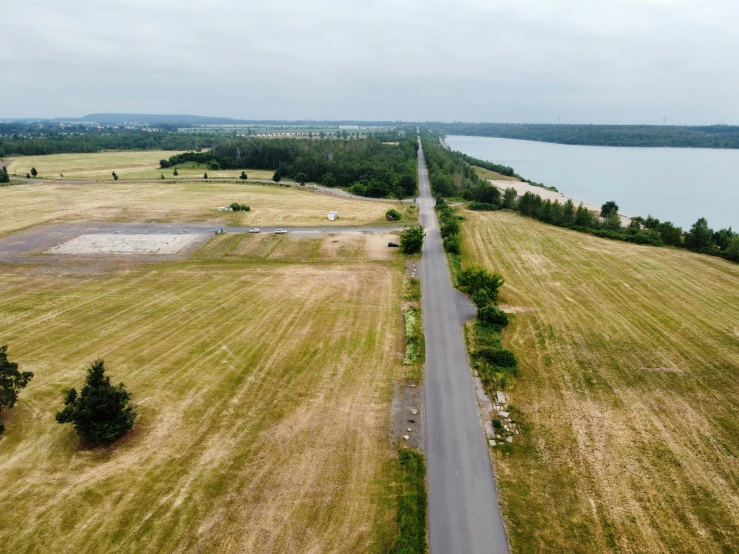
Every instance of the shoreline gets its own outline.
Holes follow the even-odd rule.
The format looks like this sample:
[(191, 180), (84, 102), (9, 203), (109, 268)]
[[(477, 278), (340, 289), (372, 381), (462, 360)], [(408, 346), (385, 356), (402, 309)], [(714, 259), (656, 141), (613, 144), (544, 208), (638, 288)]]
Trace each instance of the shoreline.
[[(576, 207), (581, 204), (586, 208), (600, 215), (600, 208), (564, 195), (564, 194), (539, 187), (534, 186), (522, 181), (492, 180), (486, 180), (498, 188), (502, 193), (507, 188), (515, 188), (520, 197), (527, 192), (539, 195), (544, 200), (558, 201), (563, 204), (570, 200), (574, 203)], [(622, 226), (627, 226), (631, 223), (631, 218), (625, 215), (619, 213), (621, 220)]]

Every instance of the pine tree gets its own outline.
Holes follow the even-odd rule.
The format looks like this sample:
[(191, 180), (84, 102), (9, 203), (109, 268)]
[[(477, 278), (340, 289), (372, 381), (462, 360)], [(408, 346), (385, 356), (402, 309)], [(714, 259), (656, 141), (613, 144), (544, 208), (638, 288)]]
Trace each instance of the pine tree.
[(246, 181), (248, 177), (245, 171), (242, 171), (240, 177), (239, 177), (242, 181)]
[(105, 375), (104, 360), (98, 359), (88, 367), (86, 381), (79, 395), (74, 387), (64, 393), (64, 408), (55, 415), (58, 423), (72, 423), (80, 436), (90, 444), (109, 443), (115, 441), (132, 428), (137, 414), (129, 403), (130, 395), (122, 383), (114, 386), (110, 382), (110, 378)]
[(119, 178), (116, 173), (117, 172), (113, 171), (112, 174), (113, 179), (114, 179), (116, 182)]
[(0, 170), (0, 183), (7, 183), (10, 181), (8, 173), (6, 168), (3, 166)]
[(31, 174), (34, 178), (35, 177), (38, 175), (38, 172), (34, 166), (31, 170)]
[[(12, 408), (16, 402), (18, 394), (28, 383), (32, 379), (34, 374), (31, 372), (18, 372), (18, 363), (9, 362), (7, 358), (7, 346), (0, 346), (0, 407), (5, 406)], [(0, 433), (4, 432), (4, 426), (0, 422)]]

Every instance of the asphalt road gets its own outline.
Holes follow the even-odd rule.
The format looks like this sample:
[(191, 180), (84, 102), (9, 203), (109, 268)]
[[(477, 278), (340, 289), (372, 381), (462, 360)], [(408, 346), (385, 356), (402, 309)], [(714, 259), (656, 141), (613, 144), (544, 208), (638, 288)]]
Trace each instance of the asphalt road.
[(459, 299), (450, 279), (422, 150), (419, 149), (420, 216), (426, 232), (421, 263), (422, 298), (426, 351), (425, 379), (427, 480), (429, 501), (429, 530), (430, 550), (432, 554), (509, 554), (509, 547), (501, 516), (491, 462), (477, 406), (460, 323)]

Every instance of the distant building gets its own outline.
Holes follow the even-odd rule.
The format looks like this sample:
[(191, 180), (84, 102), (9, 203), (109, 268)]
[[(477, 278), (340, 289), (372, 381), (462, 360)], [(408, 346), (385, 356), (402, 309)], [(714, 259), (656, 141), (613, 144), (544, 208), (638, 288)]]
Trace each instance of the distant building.
[(328, 220), (333, 221), (335, 221), (337, 218), (338, 220), (339, 213), (338, 211), (332, 211), (328, 213)]

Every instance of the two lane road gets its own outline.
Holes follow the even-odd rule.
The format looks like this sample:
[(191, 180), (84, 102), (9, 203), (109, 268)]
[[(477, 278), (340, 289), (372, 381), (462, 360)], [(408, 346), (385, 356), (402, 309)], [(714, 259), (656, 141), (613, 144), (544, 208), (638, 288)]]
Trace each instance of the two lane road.
[(427, 448), (427, 474), (429, 505), (429, 530), (430, 550), (432, 554), (509, 554), (508, 543), (500, 512), (490, 458), (474, 394), (472, 379), (459, 320), (457, 304), (446, 261), (422, 148), (419, 152), (420, 217), (426, 232), (421, 263), (422, 295), (426, 346), (425, 389)]

